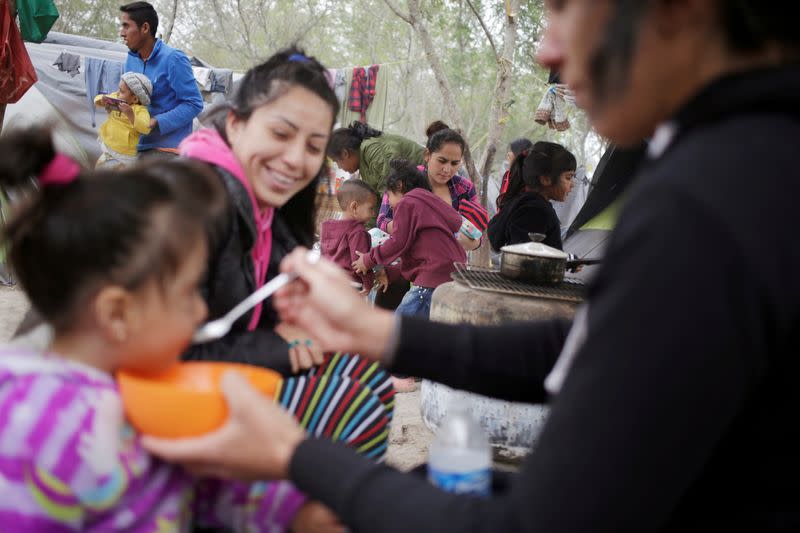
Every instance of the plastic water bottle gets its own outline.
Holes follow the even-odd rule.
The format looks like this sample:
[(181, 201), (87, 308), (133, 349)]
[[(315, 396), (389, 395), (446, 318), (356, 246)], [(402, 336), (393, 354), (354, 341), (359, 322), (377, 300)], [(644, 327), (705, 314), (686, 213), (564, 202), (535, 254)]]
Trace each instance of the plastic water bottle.
[(448, 492), (486, 496), (490, 495), (492, 454), (487, 435), (470, 411), (467, 398), (462, 394), (455, 393), (451, 400), (448, 411), (431, 445), (428, 466), (428, 478), (430, 482)]

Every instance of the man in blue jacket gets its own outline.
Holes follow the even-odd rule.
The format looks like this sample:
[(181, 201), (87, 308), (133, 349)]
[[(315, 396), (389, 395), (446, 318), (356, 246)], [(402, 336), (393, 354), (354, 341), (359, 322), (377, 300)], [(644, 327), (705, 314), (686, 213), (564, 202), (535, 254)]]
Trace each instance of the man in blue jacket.
[(153, 84), (150, 111), (152, 132), (141, 136), (137, 149), (140, 157), (147, 157), (173, 153), (181, 141), (192, 132), (192, 120), (203, 110), (203, 102), (194, 77), (190, 62), (184, 53), (165, 44), (155, 37), (158, 25), (158, 16), (153, 6), (149, 2), (140, 1), (120, 6), (120, 35), (129, 49), (124, 71), (145, 74)]

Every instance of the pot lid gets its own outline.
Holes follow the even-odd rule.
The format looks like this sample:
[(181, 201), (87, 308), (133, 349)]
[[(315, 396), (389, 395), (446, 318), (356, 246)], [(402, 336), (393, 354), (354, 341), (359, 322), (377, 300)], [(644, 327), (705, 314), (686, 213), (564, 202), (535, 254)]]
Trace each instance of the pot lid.
[(512, 245), (508, 245), (501, 248), (501, 252), (513, 253), (527, 255), (531, 256), (566, 260), (569, 255), (562, 251), (539, 242), (527, 242)]

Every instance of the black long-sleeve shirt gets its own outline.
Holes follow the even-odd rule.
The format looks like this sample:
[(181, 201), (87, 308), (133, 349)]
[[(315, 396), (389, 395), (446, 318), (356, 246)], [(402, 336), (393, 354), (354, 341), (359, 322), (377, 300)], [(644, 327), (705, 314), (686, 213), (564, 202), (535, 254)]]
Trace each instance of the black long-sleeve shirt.
[[(654, 138), (651, 161), (633, 186), (608, 247), (606, 259), (589, 292), (586, 337), (552, 405), (546, 426), (508, 493), (485, 500), (447, 494), (415, 478), (369, 462), (336, 445), (313, 439), (300, 444), (290, 464), (290, 476), (301, 489), (330, 505), (355, 532), (416, 531), (644, 532), (650, 531), (800, 531), (800, 426), (795, 421), (800, 404), (800, 278), (800, 248), (793, 217), (800, 193), (796, 143), (800, 136), (800, 66), (746, 73), (719, 80), (702, 91)], [(543, 396), (542, 380), (552, 365), (564, 331), (556, 322), (495, 329), (435, 324), (404, 319), (394, 369), (508, 399), (538, 400)], [(441, 343), (466, 338), (454, 348)]]
[(498, 251), (504, 246), (514, 244), (530, 242), (529, 233), (541, 233), (545, 236), (542, 242), (547, 245), (562, 250), (562, 243), (559, 219), (551, 203), (537, 192), (521, 192), (499, 211), (490, 221), (487, 231), (492, 248)]

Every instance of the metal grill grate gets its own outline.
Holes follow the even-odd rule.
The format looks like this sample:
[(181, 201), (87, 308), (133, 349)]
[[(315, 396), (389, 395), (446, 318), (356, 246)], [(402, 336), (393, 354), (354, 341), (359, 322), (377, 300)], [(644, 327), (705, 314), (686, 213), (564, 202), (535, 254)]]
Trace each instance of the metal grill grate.
[(486, 268), (466, 265), (462, 263), (455, 263), (456, 271), (450, 275), (454, 280), (473, 289), (513, 295), (554, 299), (573, 302), (583, 302), (585, 287), (582, 281), (574, 278), (566, 278), (561, 284), (553, 286), (541, 285), (505, 278), (498, 271)]

